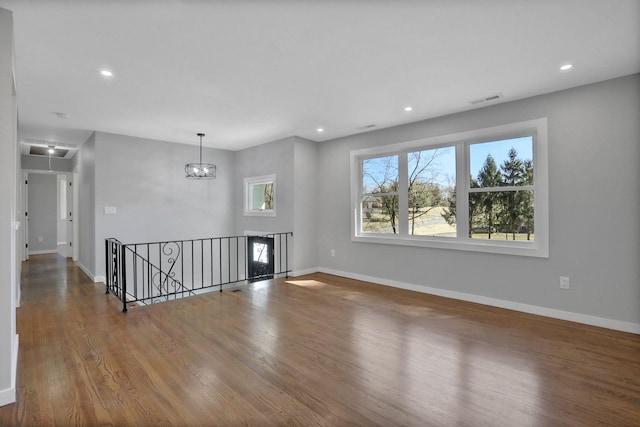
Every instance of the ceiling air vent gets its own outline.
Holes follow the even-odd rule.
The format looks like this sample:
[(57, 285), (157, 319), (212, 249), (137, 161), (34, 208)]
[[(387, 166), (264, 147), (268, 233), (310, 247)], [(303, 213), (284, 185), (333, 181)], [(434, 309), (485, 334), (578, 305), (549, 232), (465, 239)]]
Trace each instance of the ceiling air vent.
[(469, 101), (470, 104), (475, 105), (480, 104), (486, 102), (495, 101), (495, 100), (503, 98), (503, 95), (500, 93), (497, 94)]

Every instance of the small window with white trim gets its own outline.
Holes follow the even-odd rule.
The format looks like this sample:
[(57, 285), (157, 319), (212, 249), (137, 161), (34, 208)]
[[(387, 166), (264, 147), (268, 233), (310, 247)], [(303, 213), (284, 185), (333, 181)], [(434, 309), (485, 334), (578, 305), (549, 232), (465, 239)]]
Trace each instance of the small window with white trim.
[(543, 257), (548, 257), (548, 218), (547, 133), (546, 118), (485, 129), (366, 149), (351, 151), (352, 195), (352, 240), (356, 241), (444, 248)]
[(244, 214), (248, 216), (276, 216), (276, 179), (275, 174), (246, 178), (244, 179), (245, 199)]

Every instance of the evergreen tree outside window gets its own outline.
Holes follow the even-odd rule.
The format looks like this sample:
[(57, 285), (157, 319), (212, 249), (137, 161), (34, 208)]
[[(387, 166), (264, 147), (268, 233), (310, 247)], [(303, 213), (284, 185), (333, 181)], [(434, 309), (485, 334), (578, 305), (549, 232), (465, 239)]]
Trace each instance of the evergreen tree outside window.
[[(470, 208), (470, 237), (492, 239), (533, 240), (533, 193), (534, 189), (532, 156), (533, 150), (533, 136), (526, 136), (518, 138), (473, 144), (469, 147), (471, 171), (472, 177), (474, 173), (473, 165), (477, 164), (484, 158), (483, 167), (477, 172), (476, 179), (472, 179), (469, 190)], [(475, 210), (471, 208), (476, 202), (480, 208)], [(499, 167), (494, 158), (502, 159)]]

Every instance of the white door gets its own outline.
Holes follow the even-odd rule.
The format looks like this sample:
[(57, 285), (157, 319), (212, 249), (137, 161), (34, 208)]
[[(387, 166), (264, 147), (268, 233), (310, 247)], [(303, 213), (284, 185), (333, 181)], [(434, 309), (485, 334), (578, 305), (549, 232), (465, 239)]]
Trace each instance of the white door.
[(66, 189), (67, 195), (66, 199), (67, 203), (66, 209), (67, 213), (67, 250), (66, 257), (72, 257), (73, 255), (74, 236), (73, 221), (73, 184), (71, 174), (67, 174), (67, 180)]
[(24, 231), (24, 244), (22, 249), (23, 251), (23, 261), (29, 261), (29, 252), (28, 248), (29, 236), (29, 229), (28, 206), (28, 173), (25, 172), (23, 175), (24, 187), (24, 195), (23, 199), (24, 205), (24, 214), (25, 214), (23, 227)]
[(66, 174), (58, 174), (56, 183), (57, 187), (56, 191), (57, 193), (57, 207), (56, 211), (57, 221), (57, 251), (60, 256), (67, 257), (68, 253), (69, 242), (67, 241), (68, 235), (68, 227), (67, 186), (67, 178)]
[(79, 247), (78, 243), (79, 241), (79, 226), (78, 217), (79, 189), (78, 191), (79, 183), (79, 173), (74, 171), (72, 178), (72, 214), (71, 221), (73, 221), (73, 226), (71, 227), (73, 235), (73, 238), (71, 239), (72, 245), (72, 253), (73, 261), (78, 261), (79, 251), (78, 253)]
[(58, 253), (64, 257), (73, 257), (73, 242), (74, 238), (73, 219), (73, 187), (71, 174), (58, 174), (57, 184), (58, 186), (58, 238)]

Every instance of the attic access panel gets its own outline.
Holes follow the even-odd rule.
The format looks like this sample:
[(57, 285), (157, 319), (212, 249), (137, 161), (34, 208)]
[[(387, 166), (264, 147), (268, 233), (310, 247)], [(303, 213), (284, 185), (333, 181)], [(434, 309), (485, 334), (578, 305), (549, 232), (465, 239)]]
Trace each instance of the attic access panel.
[(29, 153), (31, 155), (50, 156), (58, 158), (65, 158), (69, 150), (61, 149), (54, 149), (54, 153), (49, 153), (49, 147), (31, 146)]

